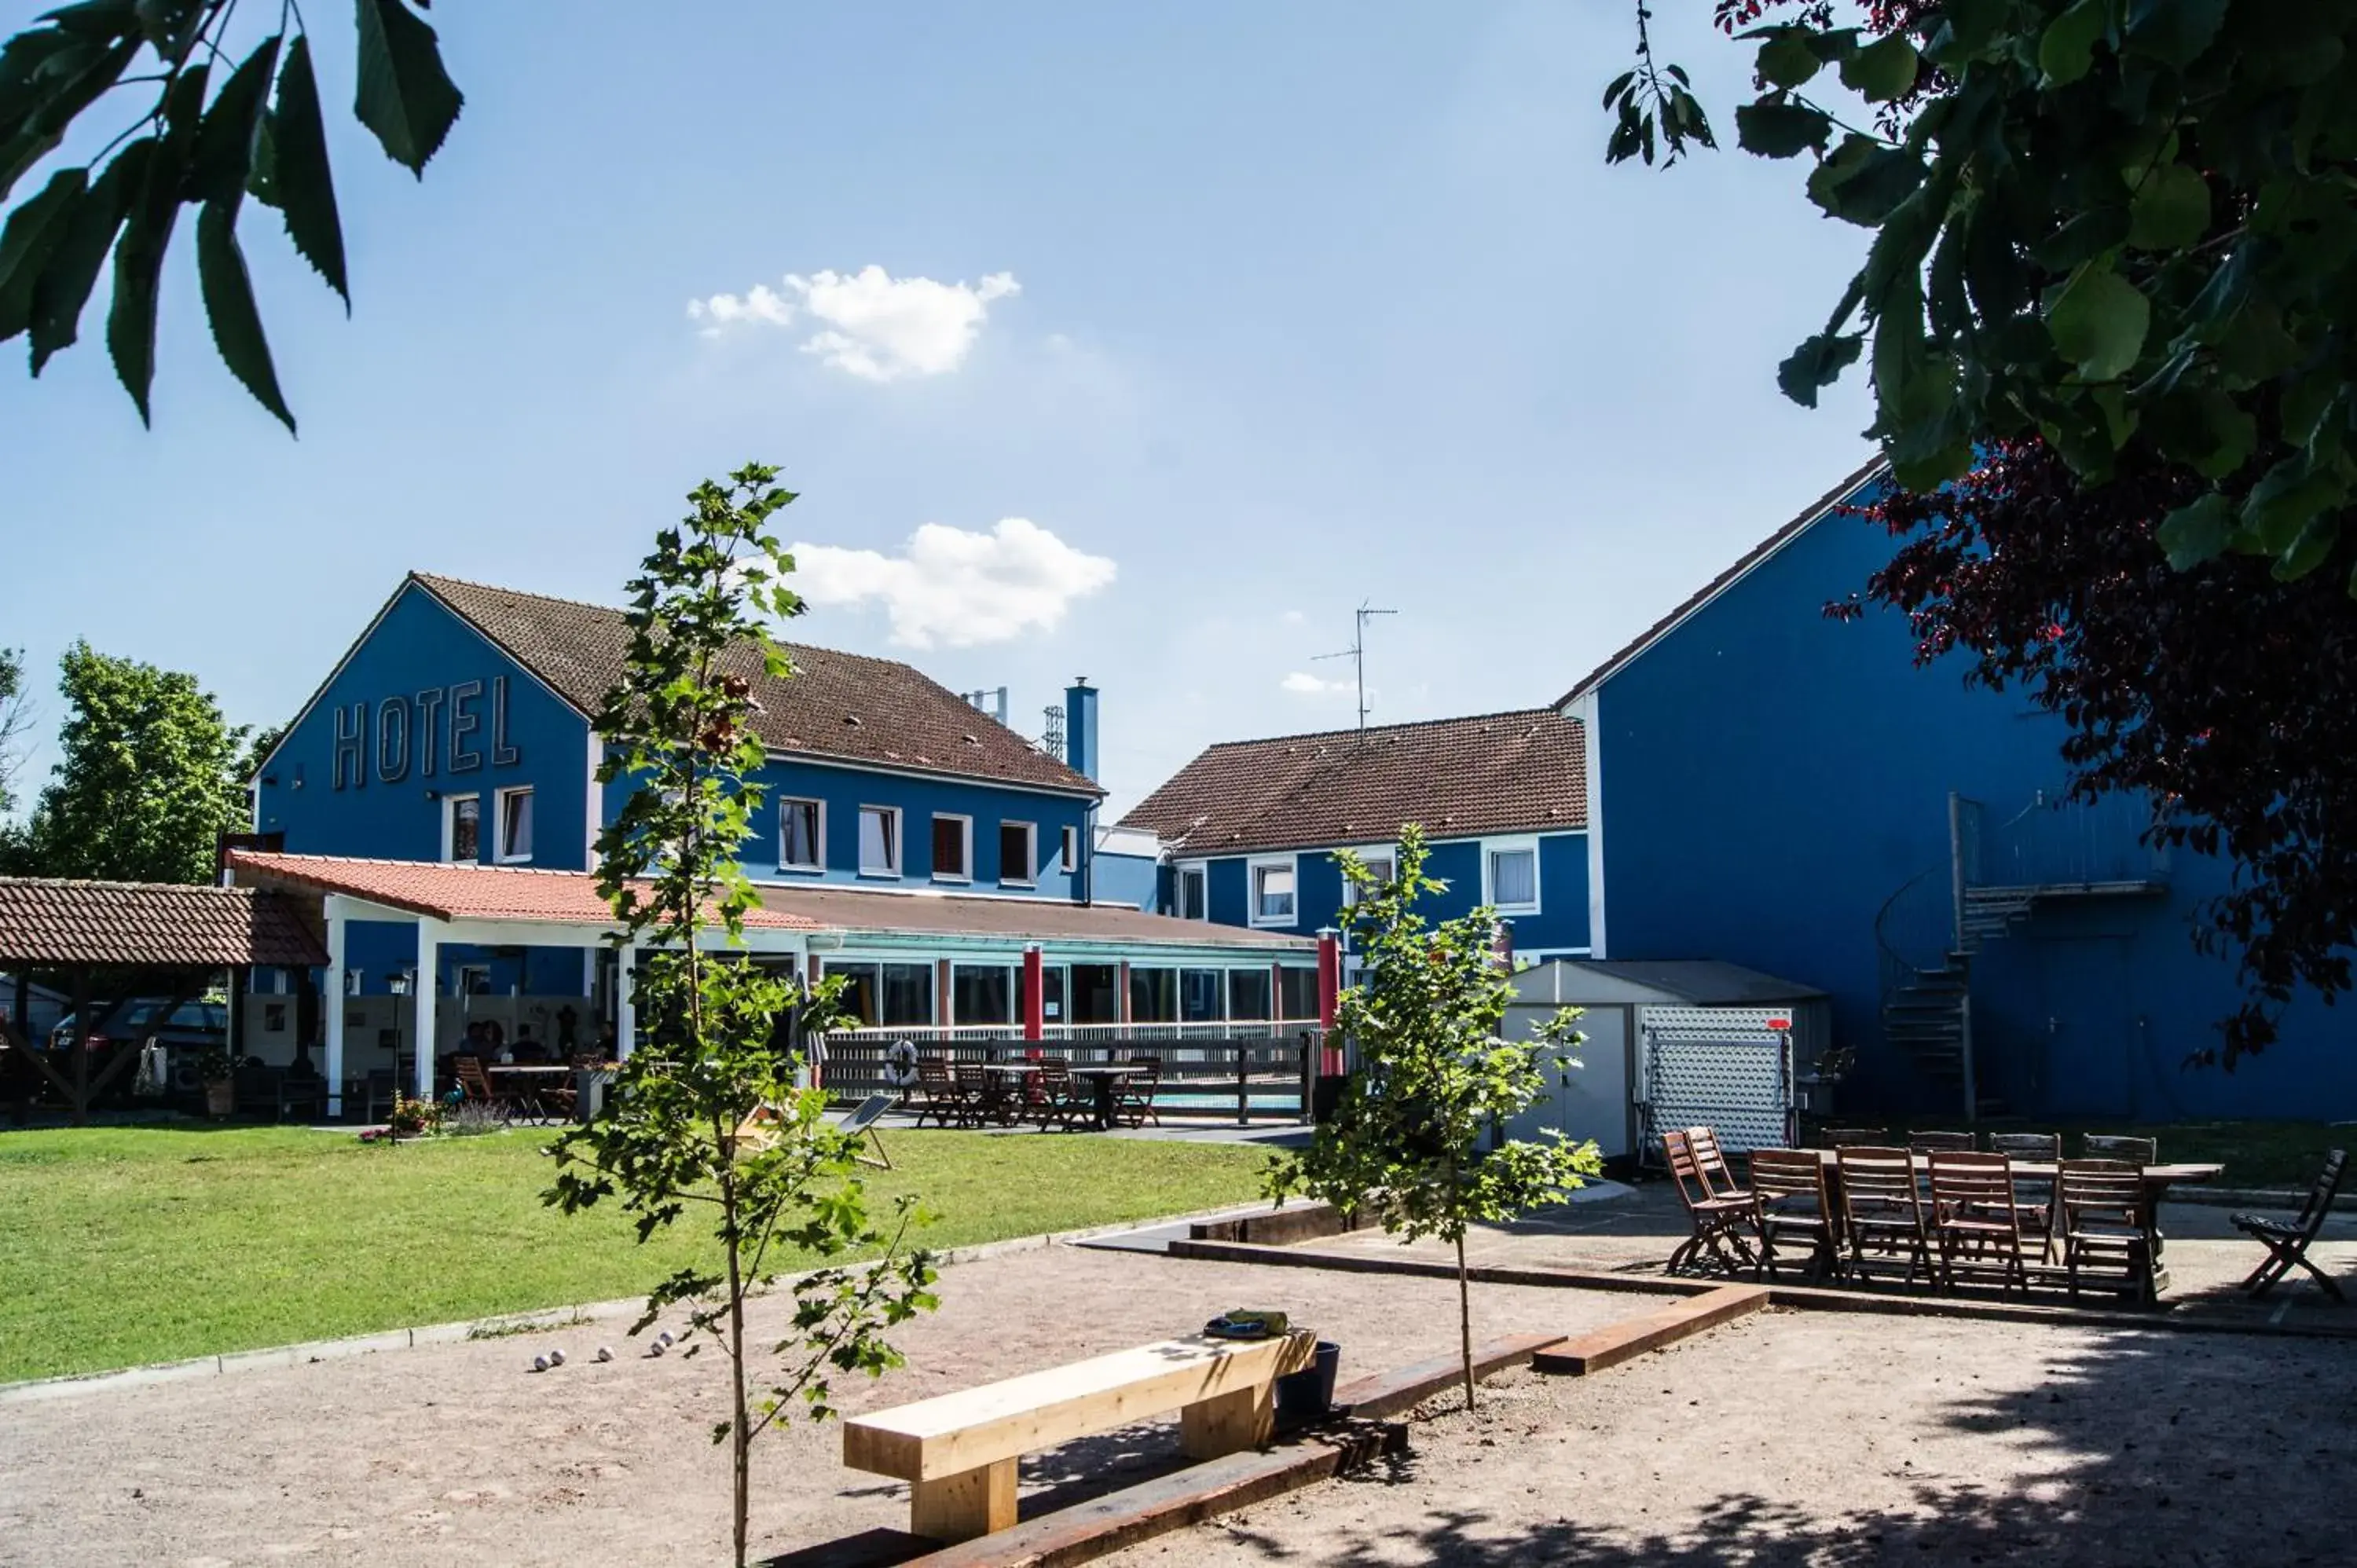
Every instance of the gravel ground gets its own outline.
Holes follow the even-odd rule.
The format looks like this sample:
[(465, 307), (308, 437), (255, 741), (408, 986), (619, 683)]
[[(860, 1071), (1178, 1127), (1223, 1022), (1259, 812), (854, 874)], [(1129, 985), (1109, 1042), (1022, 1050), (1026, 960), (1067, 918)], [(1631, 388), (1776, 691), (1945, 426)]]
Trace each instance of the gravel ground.
[(1480, 1411), (1442, 1414), (1413, 1430), (1414, 1455), (1389, 1471), (1297, 1493), (1108, 1558), (1127, 1567), (1286, 1563), (1483, 1568), (1577, 1563), (1600, 1568), (1703, 1568), (1706, 1565), (2069, 1564), (2076, 1568), (2357, 1563), (2344, 1497), (2357, 1432), (2357, 1348), (2346, 1343), (1770, 1312), (1590, 1380), (1512, 1374), (1487, 1384)]
[[(726, 1561), (727, 1468), (707, 1433), (725, 1410), (725, 1379), (714, 1357), (648, 1359), (615, 1323), (0, 1406), (0, 1564), (41, 1568), (132, 1563), (197, 1568), (266, 1563), (651, 1565)], [(944, 1272), (942, 1311), (903, 1332), (911, 1367), (881, 1383), (844, 1390), (850, 1410), (890, 1405), (1185, 1332), (1230, 1305), (1278, 1308), (1344, 1344), (1343, 1374), (1382, 1369), (1453, 1348), (1456, 1303), (1448, 1283), (1200, 1263), (1061, 1246), (989, 1258)], [(906, 1486), (842, 1467), (836, 1432), (798, 1429), (757, 1446), (753, 1538), (772, 1554), (874, 1528), (906, 1528)], [(1026, 1464), (1027, 1492), (1102, 1490), (1176, 1462), (1175, 1432), (1163, 1427), (1107, 1435)], [(1486, 1288), (1476, 1294), (1477, 1335), (1582, 1330), (1642, 1306), (1627, 1295)], [(552, 1345), (566, 1347), (570, 1364), (543, 1376), (522, 1369)], [(615, 1346), (619, 1360), (599, 1366), (587, 1359), (601, 1338)]]

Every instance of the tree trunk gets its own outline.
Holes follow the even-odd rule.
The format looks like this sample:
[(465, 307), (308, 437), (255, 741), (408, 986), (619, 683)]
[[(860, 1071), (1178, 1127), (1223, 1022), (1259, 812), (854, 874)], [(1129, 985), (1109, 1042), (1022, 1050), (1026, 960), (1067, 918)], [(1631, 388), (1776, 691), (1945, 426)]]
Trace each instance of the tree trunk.
[(1468, 1412), (1472, 1411), (1475, 1403), (1475, 1371), (1470, 1327), (1469, 1288), (1464, 1238), (1460, 1230), (1455, 1240), (1457, 1277), (1460, 1305), (1460, 1343), (1463, 1379)]
[(733, 1180), (723, 1180), (723, 1192), (728, 1287), (728, 1324), (726, 1349), (729, 1360), (732, 1387), (733, 1502), (733, 1538), (735, 1568), (746, 1568), (749, 1493), (749, 1446), (751, 1438), (745, 1380), (744, 1287), (740, 1270), (739, 1241), (737, 1227), (737, 1196)]

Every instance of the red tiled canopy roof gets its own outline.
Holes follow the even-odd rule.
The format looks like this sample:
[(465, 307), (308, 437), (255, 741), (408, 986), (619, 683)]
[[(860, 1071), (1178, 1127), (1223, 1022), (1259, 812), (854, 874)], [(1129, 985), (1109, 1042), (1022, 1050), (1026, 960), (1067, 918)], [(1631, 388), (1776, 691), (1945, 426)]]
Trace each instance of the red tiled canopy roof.
[(313, 966), (328, 961), (324, 947), (296, 904), (282, 897), (252, 887), (0, 877), (0, 963), (41, 967), (94, 966), (179, 969)]
[[(1097, 785), (908, 664), (791, 643), (785, 648), (796, 673), (782, 681), (770, 675), (749, 648), (739, 649), (733, 666), (748, 679), (759, 708), (752, 727), (769, 749), (1103, 795)], [(594, 716), (622, 675), (630, 634), (620, 610), (414, 572), (410, 578), (584, 714)]]
[(1419, 823), (1433, 839), (1580, 828), (1587, 822), (1583, 727), (1549, 708), (1214, 745), (1124, 817), (1121, 826), (1148, 829), (1195, 854), (1337, 846), (1391, 840), (1405, 823)]
[[(443, 920), (521, 921), (603, 927), (616, 924), (611, 909), (597, 894), (593, 877), (583, 872), (235, 850), (227, 856), (232, 870), (274, 883), (339, 895)], [(772, 908), (748, 911), (747, 926), (771, 929), (811, 929), (818, 922)]]

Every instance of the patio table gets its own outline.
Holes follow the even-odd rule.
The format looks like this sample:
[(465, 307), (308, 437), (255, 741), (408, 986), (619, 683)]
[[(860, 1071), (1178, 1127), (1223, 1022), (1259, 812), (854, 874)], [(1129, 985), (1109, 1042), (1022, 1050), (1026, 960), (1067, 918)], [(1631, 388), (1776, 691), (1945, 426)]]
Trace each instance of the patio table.
[[(2222, 1164), (2209, 1162), (2151, 1163), (2141, 1166), (2146, 1222), (2153, 1240), (2152, 1290), (2156, 1294), (2167, 1287), (2168, 1275), (2158, 1261), (2166, 1241), (2158, 1221), (2158, 1208), (2173, 1186), (2214, 1181), (2223, 1171)], [(1841, 1201), (1841, 1176), (1837, 1149), (1810, 1150), (1825, 1168), (1828, 1192), (1837, 1226)], [(2010, 1174), (2018, 1179), (2051, 1182), (2058, 1178), (2059, 1162), (2018, 1160), (2011, 1161)], [(1923, 1152), (1913, 1152), (1910, 1163), (1920, 1177), (1929, 1176), (1930, 1155)]]
[(487, 1063), (484, 1070), (496, 1085), (501, 1079), (509, 1079), (511, 1090), (521, 1095), (529, 1095), (544, 1119), (549, 1114), (547, 1106), (539, 1100), (540, 1091), (554, 1081), (571, 1077), (576, 1070), (568, 1063)]
[(1071, 1069), (1073, 1077), (1090, 1079), (1094, 1101), (1094, 1112), (1097, 1127), (1110, 1131), (1117, 1124), (1118, 1091), (1123, 1082), (1136, 1072), (1136, 1069), (1127, 1064), (1075, 1067)]

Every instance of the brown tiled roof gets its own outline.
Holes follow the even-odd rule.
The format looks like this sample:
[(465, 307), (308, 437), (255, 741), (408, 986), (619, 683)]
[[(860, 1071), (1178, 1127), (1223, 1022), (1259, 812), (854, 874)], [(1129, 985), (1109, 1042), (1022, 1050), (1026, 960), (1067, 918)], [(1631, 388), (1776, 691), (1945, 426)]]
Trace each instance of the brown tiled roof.
[[(1036, 940), (1091, 940), (1128, 944), (1164, 943), (1265, 949), (1274, 953), (1315, 951), (1312, 940), (1151, 915), (1125, 906), (1081, 906), (1052, 899), (891, 893), (831, 886), (769, 884), (759, 888), (764, 904), (746, 917), (750, 928), (991, 936)], [(227, 860), (238, 876), (269, 886), (341, 894), (439, 919), (518, 920), (596, 927), (611, 926), (612, 918), (587, 873), (231, 850)]]
[(1150, 829), (1192, 855), (1354, 844), (1389, 840), (1406, 823), (1420, 823), (1432, 838), (1580, 828), (1587, 822), (1585, 749), (1581, 726), (1551, 708), (1214, 745), (1124, 817), (1121, 826)]
[[(782, 682), (769, 675), (748, 648), (737, 666), (748, 679), (760, 709), (753, 727), (771, 750), (1102, 795), (1095, 784), (906, 663), (789, 643), (795, 676)], [(586, 714), (595, 714), (622, 673), (630, 636), (621, 610), (414, 572), (413, 580)]]
[(1590, 691), (1697, 609), (1887, 469), (1887, 461), (1878, 455), (1747, 553), (1592, 671), (1558, 701), (1558, 706), (1567, 704)]
[(995, 897), (924, 894), (894, 894), (824, 885), (780, 886), (763, 884), (759, 890), (768, 908), (802, 915), (824, 927), (840, 929), (1000, 937), (1038, 941), (1082, 940), (1125, 944), (1175, 944), (1265, 949), (1274, 953), (1314, 953), (1314, 939), (1177, 918), (1118, 905), (1081, 905), (1043, 897)]
[[(605, 928), (615, 924), (611, 910), (599, 895), (590, 874), (517, 867), (231, 850), (226, 858), (231, 868), (243, 879), (346, 896), (442, 920), (528, 921)], [(778, 929), (808, 929), (813, 921), (776, 908), (748, 912), (748, 926)]]
[(326, 963), (326, 951), (299, 908), (288, 899), (248, 887), (0, 877), (0, 963), (65, 967), (82, 964), (165, 969), (213, 969), (253, 966), (304, 967)]

